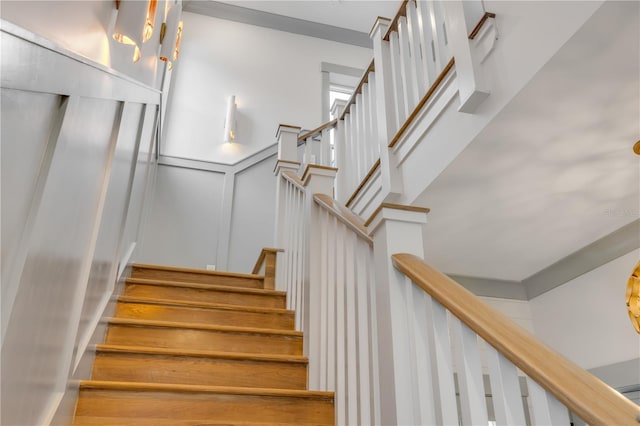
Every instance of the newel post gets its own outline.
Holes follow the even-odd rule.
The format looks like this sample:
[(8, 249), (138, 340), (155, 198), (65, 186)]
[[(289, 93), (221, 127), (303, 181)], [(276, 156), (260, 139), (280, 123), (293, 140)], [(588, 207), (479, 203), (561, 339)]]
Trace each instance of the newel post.
[(344, 141), (345, 139), (345, 135), (344, 120), (339, 120), (343, 112), (347, 102), (343, 100), (336, 99), (331, 107), (331, 114), (332, 118), (337, 119), (334, 135), (335, 164), (339, 171), (336, 177), (335, 190), (336, 190), (335, 199), (339, 200), (340, 202), (345, 203), (348, 196), (347, 192), (344, 188), (346, 184), (343, 174), (347, 167), (346, 150)]
[[(278, 157), (274, 171), (276, 178), (276, 206), (275, 219), (274, 246), (279, 247), (284, 247), (284, 231), (285, 204), (286, 184), (281, 174), (287, 170), (296, 172), (301, 164), (297, 160), (297, 139), (301, 128), (299, 127), (280, 124), (277, 131), (276, 135), (278, 146)], [(282, 268), (276, 271), (276, 289), (281, 290), (280, 286), (282, 283)]]
[(414, 399), (413, 382), (415, 374), (409, 367), (411, 344), (408, 334), (409, 329), (407, 311), (413, 308), (408, 303), (406, 295), (410, 287), (405, 276), (393, 267), (391, 255), (398, 253), (408, 253), (423, 257), (423, 233), (427, 218), (428, 209), (390, 204), (382, 204), (369, 221), (368, 227), (374, 238), (374, 255), (376, 286), (376, 310), (378, 337), (378, 356), (380, 392), (380, 406), (381, 424), (417, 424), (414, 415), (421, 402)]
[(305, 187), (305, 216), (304, 253), (303, 298), (304, 313), (302, 311), (302, 329), (304, 333), (304, 353), (309, 359), (309, 383), (310, 389), (318, 389), (319, 382), (313, 378), (319, 377), (315, 370), (319, 369), (320, 341), (320, 323), (321, 319), (319, 310), (320, 290), (318, 286), (314, 285), (321, 273), (320, 268), (320, 259), (318, 255), (321, 243), (319, 209), (315, 208), (315, 203), (313, 199), (313, 194), (324, 194), (333, 198), (334, 185), (337, 169), (331, 167), (315, 165), (307, 165), (302, 177)]
[(378, 17), (369, 35), (373, 42), (375, 67), (376, 99), (376, 112), (378, 128), (378, 141), (380, 148), (380, 166), (382, 181), (382, 191), (385, 199), (395, 198), (394, 196), (402, 193), (402, 179), (397, 167), (396, 159), (388, 145), (395, 135), (395, 130), (396, 113), (393, 107), (393, 87), (391, 57), (389, 42), (383, 39), (389, 27), (391, 21), (386, 18)]
[[(487, 56), (492, 52), (498, 37), (497, 28), (492, 13), (473, 39), (469, 39), (467, 20), (469, 19), (465, 14), (465, 5), (463, 0), (453, 0), (442, 2), (445, 10), (446, 25), (450, 52), (455, 59), (455, 65), (456, 77), (459, 90), (460, 102), (459, 112), (473, 113), (476, 109), (490, 94), (490, 87), (483, 63)], [(477, 23), (470, 22), (471, 26)]]

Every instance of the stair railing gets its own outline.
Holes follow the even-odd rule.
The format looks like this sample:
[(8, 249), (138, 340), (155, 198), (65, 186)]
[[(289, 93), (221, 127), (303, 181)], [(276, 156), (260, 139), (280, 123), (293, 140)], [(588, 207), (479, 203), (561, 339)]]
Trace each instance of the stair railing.
[(327, 195), (315, 194), (311, 220), (311, 269), (310, 284), (311, 300), (308, 330), (305, 331), (305, 339), (309, 341), (309, 387), (314, 389), (335, 391), (336, 424), (365, 425), (380, 424), (377, 348), (377, 339), (375, 282), (373, 274), (373, 242), (361, 219), (339, 204)]
[[(398, 424), (488, 424), (487, 406), (492, 407), (497, 425), (570, 425), (570, 410), (589, 425), (631, 425), (640, 422), (640, 408), (595, 377), (544, 345), (533, 336), (455, 282), (414, 255), (394, 254), (393, 263), (402, 276), (398, 276), (394, 297), (402, 299), (405, 314), (392, 318), (394, 333), (400, 337), (394, 343), (394, 354), (401, 358), (395, 361), (404, 365), (405, 374), (411, 373), (410, 383), (398, 373), (395, 384), (396, 400), (414, 401), (413, 410), (399, 410)], [(520, 381), (524, 373), (529, 397), (527, 404), (523, 404)], [(457, 381), (459, 407), (456, 406), (456, 393), (454, 380)], [(491, 394), (491, 405), (484, 397)], [(487, 374), (489, 379), (487, 387), (484, 378)]]

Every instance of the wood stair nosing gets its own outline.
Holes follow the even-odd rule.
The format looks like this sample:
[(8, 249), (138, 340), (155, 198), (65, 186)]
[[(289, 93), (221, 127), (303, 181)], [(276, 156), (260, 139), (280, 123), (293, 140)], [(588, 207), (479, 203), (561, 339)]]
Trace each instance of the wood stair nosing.
[(91, 380), (111, 381), (218, 386), (225, 386), (255, 388), (275, 388), (303, 390), (307, 388), (308, 360), (301, 356), (262, 354), (177, 350), (124, 346), (97, 345)]
[(295, 312), (286, 309), (203, 302), (126, 296), (118, 297), (114, 316), (120, 318), (141, 319), (163, 321), (188, 322), (223, 325), (231, 326), (241, 324), (247, 327), (267, 328), (285, 330), (293, 330), (295, 326)]
[(123, 353), (176, 356), (213, 358), (237, 360), (260, 361), (279, 363), (287, 363), (308, 364), (308, 360), (307, 356), (295, 355), (263, 354), (232, 352), (196, 350), (182, 350), (163, 348), (102, 344), (96, 345), (96, 352), (109, 353)]
[(181, 307), (205, 309), (213, 309), (259, 313), (285, 315), (295, 317), (295, 312), (291, 310), (280, 308), (263, 307), (243, 305), (237, 305), (218, 303), (194, 301), (156, 298), (138, 296), (120, 295), (117, 300), (118, 302), (129, 303), (141, 303), (155, 305), (161, 305)]
[(290, 390), (274, 388), (253, 388), (221, 386), (214, 386), (171, 384), (140, 383), (130, 382), (102, 381), (84, 380), (80, 382), (80, 389), (120, 390), (127, 391), (138, 391), (184, 393), (215, 394), (259, 396), (288, 397), (306, 399), (318, 399), (333, 400), (334, 396), (334, 392), (322, 391), (298, 390)]
[(138, 263), (134, 263), (132, 266), (132, 270), (155, 270), (173, 272), (180, 272), (204, 275), (216, 277), (223, 276), (252, 279), (263, 279), (265, 276), (258, 274), (252, 274), (222, 271), (215, 271), (203, 269), (191, 268), (174, 266), (158, 265)]
[(245, 294), (261, 295), (286, 297), (286, 292), (276, 290), (249, 288), (237, 287), (213, 284), (195, 283), (175, 281), (137, 278), (129, 278), (124, 282), (127, 284), (140, 284), (162, 287), (190, 288), (194, 289), (220, 291), (223, 292)]
[(270, 335), (297, 338), (302, 338), (304, 333), (294, 330), (285, 330), (261, 328), (249, 327), (227, 326), (182, 322), (162, 321), (120, 318), (112, 318), (108, 320), (108, 325), (118, 325), (136, 327), (165, 328), (178, 329), (185, 329), (210, 331), (245, 334), (264, 335)]
[(95, 424), (100, 418), (103, 424), (125, 424), (121, 419), (134, 419), (158, 419), (158, 422), (169, 422), (174, 419), (175, 424), (186, 424), (191, 421), (199, 420), (207, 424), (210, 418), (215, 422), (231, 424), (239, 423), (300, 424), (312, 420), (316, 424), (330, 425), (334, 423), (334, 397), (332, 392), (322, 392), (260, 388), (246, 388), (215, 386), (181, 385), (95, 381), (82, 381), (80, 385), (80, 397), (76, 411), (76, 424)]

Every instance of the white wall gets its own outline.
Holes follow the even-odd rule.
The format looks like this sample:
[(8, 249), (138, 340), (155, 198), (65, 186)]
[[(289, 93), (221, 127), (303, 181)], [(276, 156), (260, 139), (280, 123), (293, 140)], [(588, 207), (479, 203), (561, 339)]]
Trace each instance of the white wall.
[[(133, 51), (132, 47), (115, 42), (111, 35), (117, 11), (114, 0), (71, 1), (57, 1), (1, 0), (0, 17), (52, 41), (69, 50), (93, 61), (121, 72), (149, 86), (159, 88), (163, 63), (158, 61), (156, 53), (160, 40), (155, 38), (141, 45), (142, 58), (136, 63), (132, 63)], [(165, 14), (157, 12), (155, 27), (159, 29)]]
[(640, 256), (640, 249), (634, 251), (568, 282), (561, 286), (530, 300), (530, 304), (536, 335), (544, 342), (583, 368), (588, 369), (624, 361), (640, 357), (640, 336), (635, 332), (629, 320), (625, 304), (625, 291), (627, 281)]
[[(180, 59), (174, 70), (171, 97), (168, 105), (166, 136), (161, 152), (164, 155), (227, 163), (233, 163), (275, 142), (274, 136), (279, 122), (311, 129), (321, 124), (321, 96), (322, 92), (321, 61), (359, 68), (366, 68), (373, 55), (373, 50), (189, 13), (183, 13), (185, 29)], [(231, 146), (222, 144), (223, 127), (227, 97), (235, 94), (238, 110), (236, 144)]]
[(150, 206), (145, 230), (139, 250), (135, 257), (137, 262), (200, 268), (204, 269), (207, 264), (216, 264), (218, 233), (218, 224), (222, 218), (220, 208), (224, 183), (224, 174), (178, 167), (159, 165), (157, 171), (154, 193)]
[(262, 248), (273, 246), (273, 241), (275, 217), (276, 180), (273, 171), (275, 164), (275, 155), (236, 175), (235, 179), (231, 233), (229, 244), (229, 260), (228, 269), (232, 271), (245, 272), (251, 272), (257, 258)]

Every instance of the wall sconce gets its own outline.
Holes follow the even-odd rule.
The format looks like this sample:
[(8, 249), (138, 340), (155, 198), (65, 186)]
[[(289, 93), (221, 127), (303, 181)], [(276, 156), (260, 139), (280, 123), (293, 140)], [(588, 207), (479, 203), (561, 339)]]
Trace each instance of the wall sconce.
[(165, 20), (162, 26), (160, 37), (161, 46), (159, 59), (167, 63), (170, 70), (172, 69), (174, 61), (178, 59), (182, 33), (183, 23), (180, 19), (182, 10), (182, 0), (168, 0), (166, 3), (165, 16)]
[(228, 100), (225, 122), (224, 135), (224, 142), (227, 143), (233, 142), (235, 138), (236, 128), (236, 112), (237, 106), (235, 102), (235, 96), (230, 96)]
[(141, 58), (140, 45), (152, 38), (157, 6), (157, 0), (120, 0), (115, 2), (118, 11), (113, 37), (118, 42), (134, 46), (134, 51), (133, 62), (137, 62)]

